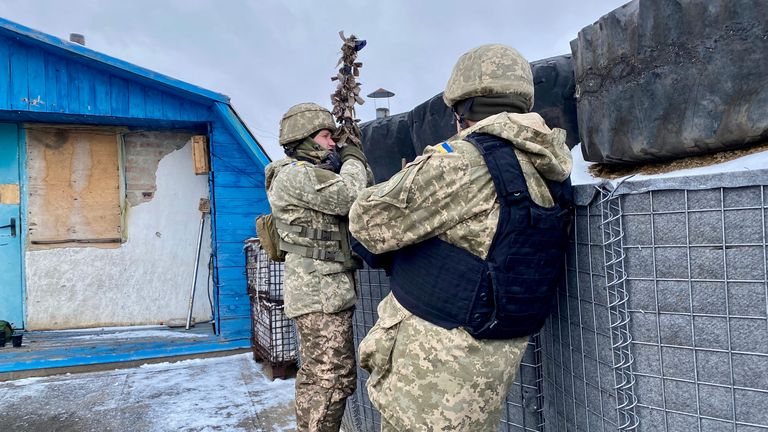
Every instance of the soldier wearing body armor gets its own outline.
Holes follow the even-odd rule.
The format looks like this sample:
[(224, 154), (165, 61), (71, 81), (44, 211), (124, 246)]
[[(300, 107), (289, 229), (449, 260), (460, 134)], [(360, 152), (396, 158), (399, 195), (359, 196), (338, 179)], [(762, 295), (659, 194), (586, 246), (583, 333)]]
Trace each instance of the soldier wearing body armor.
[(360, 265), (351, 255), (346, 217), (354, 199), (367, 184), (368, 174), (366, 159), (361, 149), (349, 144), (337, 152), (331, 135), (336, 127), (330, 112), (316, 104), (304, 103), (290, 108), (281, 120), (279, 141), (288, 157), (268, 164), (265, 171), (267, 193), (279, 238), (279, 248), (285, 252), (284, 299), (286, 316), (294, 319), (299, 333), (301, 366), (297, 374), (295, 400), (298, 431), (339, 431), (346, 398), (354, 392), (356, 385), (356, 373), (352, 324), (352, 309), (356, 302), (354, 271)]
[(569, 180), (572, 162), (563, 129), (550, 129), (539, 115), (529, 112), (533, 104), (532, 73), (528, 62), (513, 48), (502, 45), (485, 45), (465, 53), (455, 65), (444, 93), (444, 100), (455, 112), (458, 133), (447, 141), (426, 148), (424, 153), (387, 181), (362, 191), (350, 210), (352, 236), (377, 257), (371, 261), (388, 269), (392, 291), (378, 306), (378, 321), (359, 346), (360, 363), (369, 373), (368, 394), (382, 416), (382, 431), (497, 431), (502, 406), (531, 335), (541, 328), (549, 312), (563, 272), (572, 198)]

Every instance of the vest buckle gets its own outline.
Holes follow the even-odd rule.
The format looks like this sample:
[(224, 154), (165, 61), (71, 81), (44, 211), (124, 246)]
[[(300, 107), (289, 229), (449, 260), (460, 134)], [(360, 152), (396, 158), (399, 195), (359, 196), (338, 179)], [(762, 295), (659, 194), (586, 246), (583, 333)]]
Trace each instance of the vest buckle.
[(336, 252), (323, 249), (314, 249), (312, 258), (315, 259), (329, 261), (336, 261)]

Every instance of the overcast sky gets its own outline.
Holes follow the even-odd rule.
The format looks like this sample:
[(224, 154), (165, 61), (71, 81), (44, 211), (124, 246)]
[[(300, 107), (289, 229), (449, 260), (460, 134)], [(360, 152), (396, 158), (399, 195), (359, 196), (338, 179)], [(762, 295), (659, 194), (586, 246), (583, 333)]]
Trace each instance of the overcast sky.
[[(475, 0), (462, 2), (453, 0), (418, 1), (414, 0), (360, 1), (266, 0), (0, 0), (0, 16), (67, 40), (69, 33), (84, 33), (87, 47), (141, 66), (230, 96), (233, 105), (274, 159), (282, 156), (277, 138), (280, 117), (291, 105), (312, 100), (329, 108), (334, 85), (330, 80), (340, 53), (339, 29), (367, 40), (368, 44), (357, 58), (364, 63), (360, 78), (364, 96), (381, 86), (397, 94), (389, 101), (392, 113), (406, 111), (443, 90), (452, 66), (458, 57), (472, 47), (487, 43), (504, 43), (514, 46), (530, 61), (570, 53), (569, 43), (580, 30), (629, 0)], [(374, 100), (368, 99), (365, 105), (358, 109), (358, 117), (365, 121), (375, 118)]]

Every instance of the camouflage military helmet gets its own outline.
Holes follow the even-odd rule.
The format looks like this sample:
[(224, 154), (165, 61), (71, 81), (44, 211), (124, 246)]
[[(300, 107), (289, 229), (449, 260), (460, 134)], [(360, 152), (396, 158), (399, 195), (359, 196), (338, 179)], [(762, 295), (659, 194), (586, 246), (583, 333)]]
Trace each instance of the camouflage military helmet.
[(335, 131), (336, 127), (332, 114), (326, 109), (321, 106), (314, 103), (301, 103), (290, 108), (281, 119), (279, 135), (279, 143), (283, 146), (307, 138), (313, 133), (322, 129), (327, 129), (331, 131)]
[(511, 47), (499, 44), (489, 44), (477, 47), (462, 55), (454, 66), (443, 95), (443, 99), (449, 107), (453, 107), (457, 102), (471, 97), (508, 94), (515, 94), (521, 96), (529, 105), (529, 110), (533, 105), (534, 88), (531, 69), (529, 63), (518, 51)]

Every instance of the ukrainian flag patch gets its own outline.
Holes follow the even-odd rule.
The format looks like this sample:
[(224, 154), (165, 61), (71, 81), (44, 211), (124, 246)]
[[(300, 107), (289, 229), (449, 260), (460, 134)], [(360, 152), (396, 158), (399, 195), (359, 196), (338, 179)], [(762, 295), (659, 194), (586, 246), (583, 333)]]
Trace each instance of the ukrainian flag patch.
[(454, 151), (452, 147), (446, 142), (444, 142), (436, 147), (442, 153), (451, 153)]

